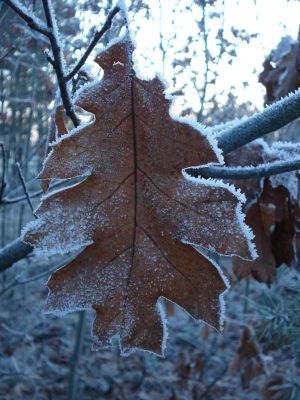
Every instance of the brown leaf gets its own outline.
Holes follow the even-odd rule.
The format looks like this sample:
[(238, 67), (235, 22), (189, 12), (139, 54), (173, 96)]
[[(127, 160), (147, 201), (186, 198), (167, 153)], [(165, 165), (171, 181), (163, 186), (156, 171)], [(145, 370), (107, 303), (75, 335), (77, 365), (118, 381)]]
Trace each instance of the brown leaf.
[(294, 226), (295, 222), (290, 196), (288, 191), (285, 187), (280, 186), (273, 188), (269, 180), (265, 180), (264, 189), (260, 199), (260, 204), (261, 210), (273, 206), (274, 211), (273, 222), (269, 229), (273, 256), (274, 256), (277, 268), (284, 263), (290, 266), (294, 259), (294, 248), (295, 230)]
[[(272, 253), (272, 247), (270, 238), (268, 233), (265, 233), (270, 230), (270, 224), (267, 228), (266, 222), (261, 211), (259, 203), (255, 203), (246, 211), (246, 222), (253, 230), (255, 237), (255, 242), (258, 254), (258, 258), (252, 262), (236, 258), (238, 257), (233, 257), (233, 270), (239, 280), (247, 278), (251, 275), (259, 282), (271, 283), (276, 278), (276, 263)], [(268, 221), (269, 225), (270, 221)]]
[(264, 69), (260, 75), (259, 80), (266, 88), (266, 93), (265, 102), (269, 104), (280, 99), (300, 87), (300, 73), (299, 69), (300, 65), (300, 48), (299, 37), (297, 42), (289, 36), (282, 38), (276, 49), (271, 52), (271, 53), (265, 61), (263, 65)]
[(284, 264), (291, 266), (295, 258), (295, 225), (296, 223), (294, 211), (295, 207), (292, 206), (288, 190), (282, 186), (273, 188), (269, 180), (267, 178), (264, 182), (263, 190), (256, 203), (254, 203), (246, 210), (246, 222), (251, 228), (255, 235), (255, 242), (258, 254), (258, 258), (252, 262), (245, 260), (241, 260), (235, 257), (233, 259), (233, 269), (239, 280), (247, 278), (251, 275), (259, 282), (272, 283), (276, 276), (276, 268)]
[(164, 303), (166, 315), (167, 317), (171, 317), (175, 315), (176, 313), (176, 308), (174, 307), (176, 307), (174, 303), (169, 301), (166, 298), (164, 302)]
[(48, 284), (50, 291), (46, 307), (46, 312), (63, 313), (93, 307), (96, 313), (93, 331), (100, 346), (109, 345), (112, 336), (119, 335), (121, 351), (127, 354), (135, 348), (141, 348), (161, 354), (163, 350), (164, 334), (161, 310), (157, 305), (159, 297), (164, 297), (178, 304), (193, 316), (219, 329), (221, 314), (220, 297), (227, 286), (214, 265), (188, 243), (194, 243), (226, 255), (237, 254), (245, 258), (250, 257), (249, 243), (245, 236), (245, 227), (237, 216), (239, 207), (238, 194), (226, 184), (190, 178), (181, 172), (185, 167), (220, 161), (210, 141), (197, 125), (169, 117), (169, 102), (163, 95), (164, 86), (158, 78), (148, 81), (139, 79), (133, 70), (132, 61), (133, 48), (130, 39), (126, 37), (100, 54), (96, 60), (104, 70), (104, 79), (82, 88), (75, 103), (95, 116), (94, 121), (78, 128), (59, 138), (53, 146), (40, 175), (40, 179), (64, 179), (82, 175), (87, 177), (84, 181), (69, 188), (45, 195), (37, 211), (38, 219), (27, 226), (24, 240), (44, 252), (66, 252), (87, 246), (75, 260), (53, 274)]
[(56, 138), (61, 136), (67, 133), (66, 120), (65, 112), (63, 106), (58, 106), (56, 109), (55, 117), (56, 131)]
[[(299, 203), (299, 181), (298, 176), (295, 172), (291, 172), (266, 179), (256, 180), (252, 179), (233, 182), (238, 187), (246, 194), (247, 201), (244, 206), (246, 211), (246, 222), (252, 229), (255, 235), (255, 241), (259, 257), (253, 262), (233, 258), (233, 269), (239, 280), (252, 276), (260, 282), (271, 283), (276, 276), (276, 268), (284, 263), (290, 266), (296, 262), (295, 246), (297, 226), (296, 208)], [(226, 166), (236, 166), (257, 165), (265, 162), (286, 161), (292, 158), (299, 157), (300, 147), (293, 143), (276, 143), (269, 147), (261, 138), (226, 156)]]
[(284, 394), (283, 394), (281, 389), (279, 388), (277, 389), (276, 387), (281, 385), (284, 384), (284, 379), (281, 375), (275, 374), (273, 374), (267, 378), (262, 389), (263, 399), (266, 400), (285, 400)]
[(237, 351), (232, 362), (231, 369), (233, 373), (237, 372), (241, 372), (241, 378), (242, 386), (244, 389), (248, 388), (251, 381), (262, 373), (264, 369), (264, 364), (261, 355), (260, 351), (259, 346), (255, 339), (252, 331), (250, 327), (246, 326), (243, 332), (240, 345)]

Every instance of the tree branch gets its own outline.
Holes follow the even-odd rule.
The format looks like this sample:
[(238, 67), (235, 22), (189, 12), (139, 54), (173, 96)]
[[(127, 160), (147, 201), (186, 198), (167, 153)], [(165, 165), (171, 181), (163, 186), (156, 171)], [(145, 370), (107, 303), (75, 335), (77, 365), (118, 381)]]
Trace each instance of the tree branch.
[(25, 258), (27, 255), (33, 251), (33, 247), (23, 242), (22, 242), (20, 238), (17, 238), (17, 239), (10, 243), (8, 245), (1, 249), (0, 254), (0, 272), (1, 272), (12, 266), (13, 264), (21, 259)]
[(64, 77), (64, 81), (67, 82), (71, 80), (85, 63), (88, 57), (104, 34), (110, 29), (113, 19), (115, 16), (120, 10), (120, 8), (116, 6), (109, 14), (101, 30), (96, 32), (91, 42), (79, 61), (78, 62), (71, 72), (70, 72)]
[(300, 159), (290, 161), (278, 161), (268, 164), (263, 164), (253, 167), (252, 166), (246, 167), (228, 167), (210, 166), (199, 168), (190, 168), (185, 171), (190, 175), (194, 177), (212, 178), (225, 179), (257, 179), (300, 169)]
[(6, 156), (4, 144), (1, 141), (0, 144), (2, 156), (2, 174), (1, 178), (0, 195), (0, 204), (2, 203), (4, 190), (6, 186), (5, 178), (6, 172)]
[[(27, 200), (27, 196), (25, 195), (16, 197), (12, 198), (8, 197), (3, 197), (2, 202), (2, 204), (13, 204), (21, 202), (25, 200)], [(44, 192), (43, 190), (39, 190), (37, 191), (32, 193), (30, 196), (31, 199), (39, 196), (45, 193)], [(52, 185), (51, 184), (51, 189), (53, 189), (59, 187), (63, 187), (65, 183), (64, 181), (62, 182), (58, 182)]]
[(34, 212), (34, 208), (30, 198), (30, 196), (27, 189), (24, 177), (21, 170), (20, 164), (17, 162), (16, 164), (19, 178), (21, 182), (23, 189), (28, 205), (29, 205), (33, 215), (36, 219), (37, 217)]
[(53, 266), (49, 269), (48, 270), (41, 273), (24, 279), (24, 277), (22, 280), (22, 274), (20, 274), (13, 278), (0, 292), (0, 298), (9, 290), (19, 285), (24, 285), (39, 279), (45, 276), (49, 276), (51, 273), (67, 264), (75, 258), (73, 256), (62, 262)]
[(66, 82), (64, 78), (64, 67), (63, 54), (60, 42), (59, 41), (59, 35), (58, 28), (56, 24), (55, 17), (53, 13), (53, 8), (50, 0), (42, 0), (43, 6), (48, 28), (51, 33), (49, 36), (50, 43), (52, 48), (53, 60), (48, 54), (47, 58), (50, 62), (54, 69), (56, 74), (61, 97), (64, 107), (68, 116), (72, 121), (74, 126), (76, 127), (80, 125), (80, 120), (76, 114), (73, 106)]
[(49, 48), (48, 50), (47, 48), (44, 52), (45, 55), (47, 60), (53, 67), (54, 69), (55, 65), (55, 61), (52, 58), (50, 54)]
[(49, 53), (46, 53), (47, 59), (53, 67), (56, 74), (61, 97), (66, 113), (72, 121), (76, 128), (80, 124), (80, 120), (75, 112), (64, 76), (64, 65), (63, 54), (59, 39), (59, 34), (58, 29), (53, 12), (53, 8), (50, 0), (42, 0), (45, 15), (47, 23), (47, 26), (33, 15), (29, 14), (28, 10), (16, 0), (2, 0), (11, 8), (28, 24), (30, 28), (39, 32), (48, 37), (52, 50), (53, 58), (50, 57)]
[(59, 41), (59, 33), (52, 7), (51, 0), (42, 0), (47, 26), (41, 21), (34, 16), (29, 14), (27, 9), (16, 0), (2, 0), (11, 8), (28, 24), (30, 28), (39, 32), (48, 37), (50, 42), (53, 56), (53, 59), (48, 52), (45, 53), (48, 61), (53, 67), (56, 74), (61, 97), (67, 115), (72, 121), (74, 126), (76, 127), (80, 125), (80, 120), (76, 114), (72, 103), (70, 94), (66, 83), (77, 73), (84, 64), (86, 60), (98, 42), (104, 34), (111, 26), (114, 16), (120, 11), (120, 7), (115, 7), (109, 14), (105, 23), (100, 31), (96, 32), (90, 44), (80, 60), (71, 72), (65, 76), (63, 54), (60, 42)]
[(300, 89), (294, 93), (289, 95), (281, 100), (269, 106), (262, 111), (244, 120), (229, 128), (222, 131), (216, 138), (218, 145), (223, 151), (226, 154), (256, 139), (281, 128), (294, 120), (300, 117)]
[(0, 62), (10, 55), (11, 54), (17, 49), (15, 48), (17, 47), (13, 46), (11, 48), (7, 50), (4, 54), (0, 56)]
[(27, 24), (30, 28), (34, 30), (39, 32), (48, 37), (50, 37), (51, 33), (51, 32), (44, 23), (33, 15), (28, 14), (28, 10), (21, 4), (18, 1), (14, 0), (3, 0), (3, 2), (17, 13)]
[(206, 97), (208, 81), (209, 64), (209, 60), (208, 39), (208, 35), (206, 29), (206, 0), (203, 0), (201, 3), (203, 16), (202, 21), (199, 23), (200, 27), (200, 32), (201, 30), (201, 22), (202, 22), (204, 46), (205, 64), (204, 81), (200, 103), (201, 104), (199, 112), (197, 116), (197, 120), (199, 121), (202, 119), (205, 105), (205, 101)]

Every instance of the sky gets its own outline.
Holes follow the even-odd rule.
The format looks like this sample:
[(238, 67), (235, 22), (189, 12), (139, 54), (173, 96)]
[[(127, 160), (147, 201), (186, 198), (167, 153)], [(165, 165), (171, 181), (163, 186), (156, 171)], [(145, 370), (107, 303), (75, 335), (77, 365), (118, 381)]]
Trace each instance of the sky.
[[(231, 91), (237, 97), (237, 101), (241, 103), (249, 101), (259, 109), (263, 108), (264, 87), (258, 81), (258, 75), (262, 68), (262, 63), (271, 50), (276, 47), (282, 36), (289, 35), (297, 39), (300, 16), (300, 0), (217, 0), (213, 6), (207, 6), (207, 16), (206, 21), (208, 36), (208, 46), (213, 55), (217, 50), (215, 39), (215, 33), (220, 27), (220, 19), (213, 16), (214, 11), (224, 11), (224, 35), (231, 41), (236, 41), (235, 49), (236, 57), (230, 61), (230, 57), (223, 57), (217, 66), (219, 75), (215, 85), (208, 87), (208, 98), (214, 91), (227, 93)], [(199, 88), (203, 87), (203, 80), (205, 67), (204, 58), (204, 47), (203, 36), (199, 35), (199, 22), (203, 16), (197, 0), (144, 0), (150, 11), (150, 16), (148, 20), (141, 15), (129, 15), (131, 31), (135, 33), (135, 40), (137, 48), (135, 56), (137, 68), (141, 76), (150, 78), (156, 73), (162, 74), (173, 91), (184, 87), (183, 95), (176, 99), (176, 105), (179, 113), (183, 106), (190, 106), (197, 111), (200, 107)], [(184, 71), (177, 75), (175, 87), (173, 79), (178, 70), (174, 69), (172, 63), (189, 42), (187, 54), (191, 61), (185, 66)], [(240, 43), (231, 33), (232, 27), (240, 30), (244, 29), (249, 34), (258, 35), (248, 43)], [(92, 25), (99, 26), (99, 16), (93, 15), (88, 17), (88, 28)], [(160, 44), (166, 51), (164, 62)], [(193, 73), (195, 77), (195, 84), (190, 81)], [(129, 6), (131, 0), (125, 0)]]

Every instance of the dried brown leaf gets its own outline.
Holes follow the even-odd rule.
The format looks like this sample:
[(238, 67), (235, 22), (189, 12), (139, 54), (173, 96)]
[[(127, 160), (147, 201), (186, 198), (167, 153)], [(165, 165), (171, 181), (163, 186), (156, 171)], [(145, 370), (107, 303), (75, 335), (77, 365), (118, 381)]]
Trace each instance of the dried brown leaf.
[(241, 343), (233, 359), (231, 367), (231, 372), (235, 373), (237, 372), (241, 373), (241, 382), (244, 389), (248, 388), (251, 381), (257, 376), (261, 375), (264, 369), (264, 364), (261, 355), (260, 349), (258, 344), (250, 327), (246, 326), (243, 332), (241, 339)]
[(213, 181), (197, 180), (181, 173), (184, 168), (220, 161), (211, 142), (196, 124), (171, 118), (169, 114), (170, 103), (163, 94), (164, 86), (158, 78), (148, 81), (139, 79), (133, 70), (132, 59), (133, 48), (129, 38), (125, 37), (100, 54), (96, 60), (104, 70), (104, 79), (82, 88), (75, 104), (96, 116), (93, 121), (60, 137), (52, 147), (39, 178), (43, 180), (71, 178), (77, 176), (86, 176), (85, 180), (69, 188), (45, 195), (37, 211), (38, 219), (28, 225), (25, 231), (25, 241), (45, 252), (66, 252), (87, 246), (75, 260), (53, 274), (48, 284), (50, 291), (46, 307), (46, 312), (63, 313), (93, 307), (96, 313), (93, 331), (100, 346), (109, 345), (112, 336), (119, 335), (121, 352), (128, 353), (136, 347), (162, 354), (165, 339), (162, 311), (157, 305), (159, 297), (164, 297), (180, 305), (196, 319), (200, 319), (219, 329), (222, 313), (220, 299), (226, 287), (223, 279), (214, 264), (188, 244), (194, 243), (226, 255), (236, 254), (250, 258), (249, 241), (245, 236), (245, 226), (239, 217), (239, 195), (227, 185)]
[(259, 80), (266, 88), (266, 93), (265, 102), (269, 104), (280, 99), (300, 87), (300, 45), (299, 40), (297, 41), (293, 40), (290, 36), (282, 38), (276, 49), (272, 51), (263, 64), (264, 69), (259, 76)]

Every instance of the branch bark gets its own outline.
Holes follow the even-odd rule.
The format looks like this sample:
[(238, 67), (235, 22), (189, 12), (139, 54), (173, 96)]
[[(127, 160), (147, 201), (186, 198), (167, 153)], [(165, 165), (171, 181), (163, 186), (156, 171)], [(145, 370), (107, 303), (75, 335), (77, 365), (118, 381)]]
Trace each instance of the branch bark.
[(37, 218), (37, 217), (34, 212), (34, 208), (30, 198), (30, 196), (27, 189), (24, 177), (19, 163), (17, 161), (16, 165), (19, 177), (19, 178), (21, 182), (26, 199), (29, 206), (35, 218)]
[[(13, 204), (21, 202), (27, 200), (27, 196), (25, 195), (16, 197), (12, 198), (8, 197), (3, 197), (1, 203), (4, 204)], [(31, 199), (42, 195), (44, 192), (43, 190), (39, 190), (34, 192), (30, 195), (30, 197)], [(63, 182), (57, 182), (51, 186), (51, 189), (62, 187), (63, 187), (65, 183)]]
[(50, 43), (52, 48), (53, 60), (48, 54), (47, 58), (51, 63), (54, 69), (56, 74), (61, 97), (64, 107), (68, 116), (72, 121), (74, 126), (76, 127), (80, 125), (80, 120), (76, 114), (73, 106), (68, 88), (64, 76), (65, 75), (64, 68), (63, 52), (59, 40), (59, 34), (57, 26), (53, 12), (53, 8), (50, 0), (42, 0), (44, 10), (47, 23), (47, 26), (51, 33), (49, 36)]
[(300, 117), (300, 89), (294, 93), (289, 95), (281, 100), (269, 106), (262, 111), (238, 123), (232, 127), (224, 130), (218, 135), (216, 135), (216, 139), (220, 148), (222, 149), (225, 154), (230, 152), (256, 139), (281, 128), (296, 119)]
[(17, 238), (17, 239), (5, 246), (0, 252), (0, 273), (8, 268), (9, 268), (16, 262), (24, 258), (30, 253), (33, 251), (33, 247), (25, 243), (19, 238)]
[(6, 186), (5, 178), (6, 172), (6, 155), (4, 143), (0, 142), (1, 153), (2, 159), (2, 173), (0, 187), (0, 205), (3, 201), (3, 196), (4, 190)]
[(239, 180), (244, 179), (257, 179), (296, 170), (300, 168), (300, 159), (297, 160), (281, 162), (275, 162), (268, 164), (263, 164), (253, 167), (226, 167), (210, 166), (198, 168), (190, 168), (185, 171), (190, 175), (196, 177), (212, 178), (225, 179), (235, 179)]
[(44, 22), (37, 18), (33, 15), (28, 14), (28, 10), (18, 2), (16, 2), (12, 0), (1, 0), (19, 15), (27, 24), (30, 28), (41, 33), (42, 34), (48, 37), (52, 34), (51, 33), (50, 31), (44, 23)]
[(101, 30), (96, 32), (91, 42), (79, 61), (78, 62), (71, 72), (64, 77), (64, 81), (67, 82), (73, 78), (79, 71), (86, 61), (88, 57), (104, 34), (110, 29), (114, 16), (120, 11), (120, 7), (115, 7), (109, 14)]
[(204, 82), (202, 90), (202, 93), (200, 101), (201, 107), (200, 105), (200, 110), (197, 116), (197, 120), (199, 121), (203, 118), (203, 114), (205, 105), (206, 95), (208, 82), (209, 62), (208, 38), (208, 34), (206, 30), (206, 0), (201, 1), (203, 17), (202, 15), (202, 23), (203, 24), (199, 23), (200, 27), (200, 32), (201, 30), (201, 25), (202, 25), (203, 33), (204, 49), (205, 63)]
[(84, 64), (90, 54), (104, 34), (104, 33), (110, 29), (114, 16), (120, 11), (120, 7), (115, 7), (109, 14), (101, 30), (96, 32), (93, 39), (80, 60), (69, 74), (65, 75), (63, 53), (59, 38), (59, 33), (52, 7), (51, 0), (42, 0), (47, 25), (30, 13), (25, 7), (15, 0), (3, 0), (5, 4), (6, 4), (18, 14), (28, 25), (32, 29), (48, 37), (51, 45), (53, 58), (47, 51), (46, 56), (48, 61), (53, 67), (56, 74), (58, 84), (63, 105), (69, 118), (72, 120), (74, 126), (76, 127), (80, 125), (80, 120), (76, 114), (67, 85), (68, 81), (71, 80)]

